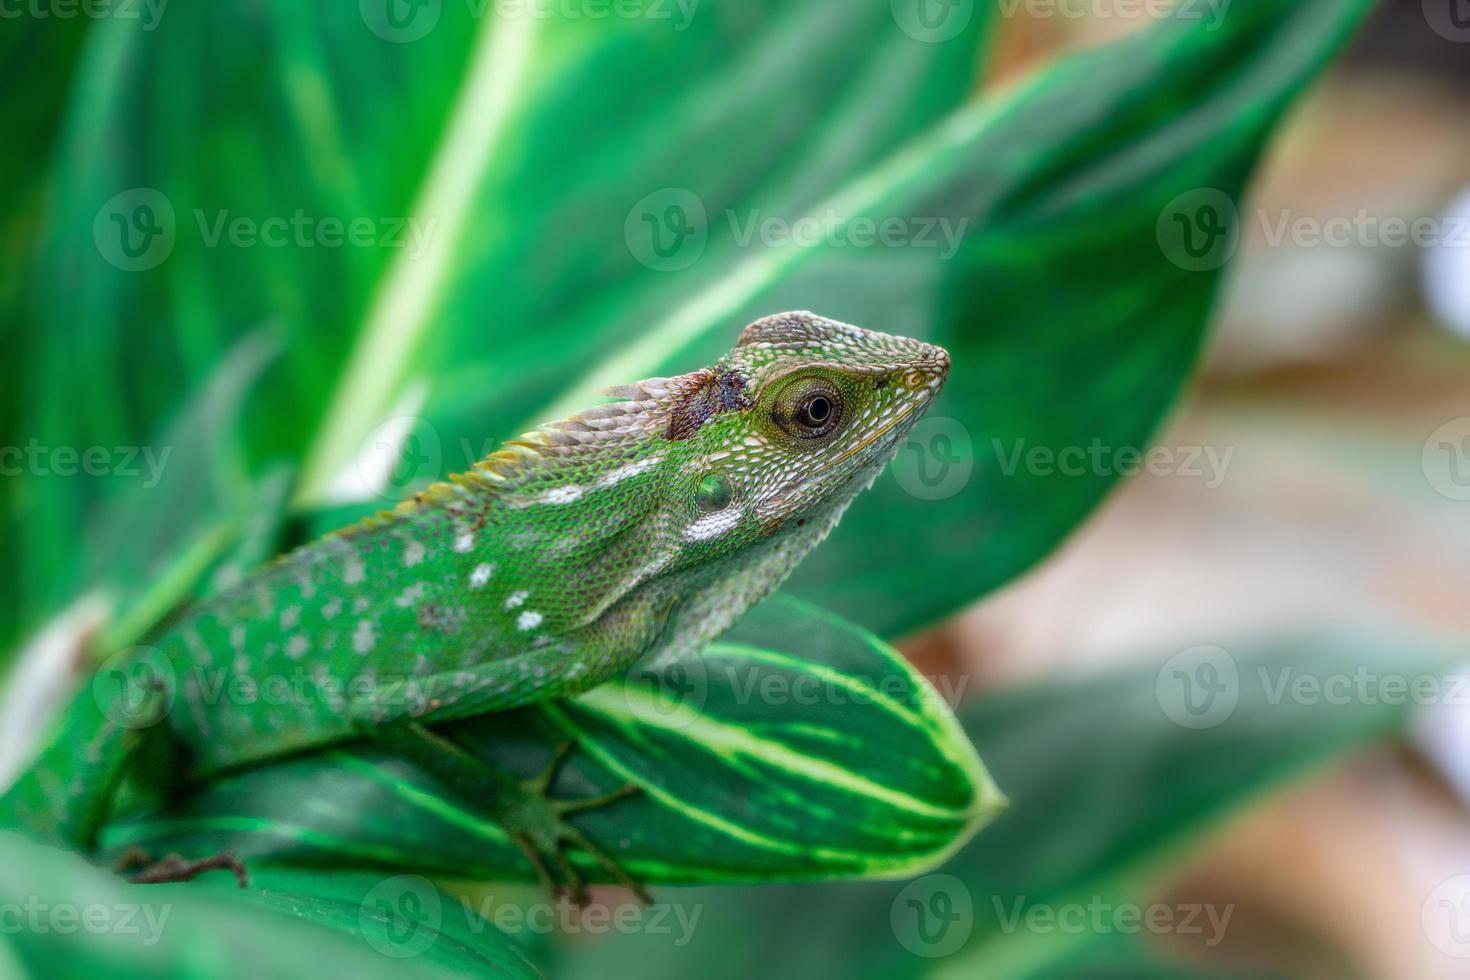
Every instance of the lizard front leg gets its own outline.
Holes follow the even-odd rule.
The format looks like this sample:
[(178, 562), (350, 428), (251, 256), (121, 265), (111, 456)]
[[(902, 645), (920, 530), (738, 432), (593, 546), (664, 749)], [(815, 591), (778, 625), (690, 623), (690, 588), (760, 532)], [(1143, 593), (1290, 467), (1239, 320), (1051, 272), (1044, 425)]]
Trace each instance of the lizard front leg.
[(580, 799), (560, 799), (551, 794), (559, 768), (575, 747), (575, 741), (563, 742), (540, 773), (528, 779), (518, 779), (478, 757), (452, 739), (410, 720), (373, 728), (369, 736), (380, 745), (414, 763), (490, 816), (527, 858), (540, 881), (554, 894), (564, 887), (575, 904), (587, 903), (586, 883), (566, 853), (572, 847), (585, 852), (644, 903), (651, 904), (649, 893), (606, 852), (567, 820), (577, 812), (597, 808), (640, 791), (640, 787), (630, 783), (608, 793)]
[(650, 901), (646, 891), (610, 856), (567, 820), (575, 813), (605, 805), (641, 790), (630, 783), (611, 792), (583, 799), (560, 799), (551, 795), (559, 768), (576, 744), (563, 742), (541, 773), (529, 779), (519, 779), (493, 766), (428, 724), (475, 716), (578, 693), (618, 674), (656, 643), (673, 603), (653, 597), (617, 606), (596, 623), (554, 646), (452, 672), (388, 684), (353, 705), (353, 728), (362, 735), (419, 766), (494, 819), (529, 860), (539, 879), (554, 891), (564, 886), (578, 904), (586, 901), (585, 883), (566, 853), (569, 848), (581, 849), (644, 902)]

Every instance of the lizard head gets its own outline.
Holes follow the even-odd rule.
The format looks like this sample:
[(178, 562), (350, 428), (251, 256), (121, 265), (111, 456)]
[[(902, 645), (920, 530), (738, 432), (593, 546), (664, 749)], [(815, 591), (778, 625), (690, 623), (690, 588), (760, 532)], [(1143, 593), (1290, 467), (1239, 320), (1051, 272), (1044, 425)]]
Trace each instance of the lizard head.
[(810, 524), (818, 538), (832, 526), (850, 501), (874, 480), (939, 392), (949, 369), (949, 355), (940, 347), (845, 324), (802, 311), (763, 318), (744, 329), (735, 348), (714, 367), (683, 377), (681, 392), (671, 401), (666, 435), (678, 457), (680, 478), (670, 482), (672, 510), (682, 515), (682, 533), (690, 559), (704, 559)]
[[(494, 566), (507, 603), (535, 595), (535, 626), (567, 632), (609, 619), (630, 656), (645, 649), (629, 638), (640, 631), (658, 635), (658, 654), (696, 650), (772, 589), (830, 531), (853, 498), (873, 482), (938, 393), (948, 373), (949, 355), (933, 345), (797, 312), (766, 317), (745, 328), (734, 348), (712, 366), (676, 377), (657, 377), (609, 390), (614, 400), (530, 432), (479, 462), (474, 470), (421, 495), (428, 504), (454, 508), (450, 539), (472, 571)], [(503, 598), (491, 586), (482, 593), (500, 614)], [(480, 538), (488, 543), (486, 555), (473, 551)]]

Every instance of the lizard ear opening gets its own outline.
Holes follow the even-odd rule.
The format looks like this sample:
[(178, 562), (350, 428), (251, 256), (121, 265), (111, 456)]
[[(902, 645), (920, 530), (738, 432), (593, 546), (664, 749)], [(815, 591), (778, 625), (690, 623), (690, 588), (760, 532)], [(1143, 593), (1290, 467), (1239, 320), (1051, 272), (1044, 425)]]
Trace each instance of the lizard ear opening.
[(744, 375), (722, 364), (715, 367), (686, 376), (686, 382), (673, 400), (669, 412), (669, 422), (665, 435), (671, 440), (689, 439), (712, 417), (722, 412), (744, 409), (751, 405), (745, 392), (746, 382)]
[(733, 487), (728, 479), (722, 474), (711, 472), (705, 474), (697, 485), (695, 500), (697, 508), (703, 513), (712, 513), (724, 510), (733, 500)]

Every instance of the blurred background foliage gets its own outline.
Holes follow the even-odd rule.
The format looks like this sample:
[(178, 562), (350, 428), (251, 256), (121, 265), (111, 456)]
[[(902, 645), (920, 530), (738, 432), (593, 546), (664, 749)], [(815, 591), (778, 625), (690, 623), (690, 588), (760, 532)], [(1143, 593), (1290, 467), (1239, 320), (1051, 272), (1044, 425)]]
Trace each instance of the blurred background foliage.
[[(13, 744), (36, 727), (89, 634), (94, 657), (137, 638), (180, 600), (212, 591), (275, 552), (467, 465), (502, 438), (596, 398), (603, 385), (704, 364), (753, 316), (792, 306), (946, 344), (956, 367), (934, 419), (787, 588), (893, 641), (947, 693), (1013, 807), (936, 872), (915, 881), (659, 890), (659, 900), (700, 916), (691, 931), (548, 937), (454, 913), (487, 886), (459, 882), (383, 907), (370, 897), (391, 870), (325, 873), (293, 851), (242, 900), (225, 881), (131, 898), (179, 916), (155, 949), (119, 937), (5, 936), (16, 970), (59, 963), (209, 976), (238, 967), (237, 941), (283, 976), (329, 958), (370, 972), (910, 976), (1463, 976), (1465, 946), (1437, 903), (1470, 859), (1460, 794), (1470, 786), (1460, 705), (1283, 699), (1266, 677), (1437, 677), (1467, 633), (1464, 483), (1435, 435), (1467, 414), (1465, 252), (1446, 242), (1394, 247), (1357, 229), (1339, 246), (1302, 232), (1334, 219), (1456, 219), (1466, 215), (1464, 42), (1449, 4), (1381, 3), (1336, 0), (1188, 2), (1153, 25), (1136, 4), (719, 2), (634, 5), (638, 16), (511, 18), (474, 3), (378, 4), (223, 3), (121, 17), (17, 17), (2, 32), (7, 189), (0, 206), (0, 330), (18, 371), (0, 398), (0, 445), (168, 451), (156, 485), (142, 472), (59, 475), (56, 460), (1, 479), (0, 649), (11, 665), (3, 732)], [(332, 759), (306, 759), (298, 770), (266, 771), (195, 802), (198, 812), (260, 815), (319, 786), (321, 807), (383, 815)], [(1009, 911), (1089, 905), (1230, 910), (1223, 934), (1007, 925)], [(1162, 690), (1172, 653), (1221, 648), (1238, 673), (1228, 716), (1202, 728), (1178, 723)], [(1115, 465), (1073, 474), (1005, 463), (1016, 448), (1093, 445), (1226, 459), (1215, 481), (1177, 467), (1124, 480)], [(5, 893), (113, 903), (124, 885), (71, 860), (6, 841)], [(893, 247), (739, 238), (740, 224), (834, 214), (845, 222), (903, 218), (910, 237)], [(372, 222), (368, 247), (246, 243), (214, 229), (296, 215)], [(1197, 213), (1215, 192), (1237, 213), (1227, 253), (1199, 260), (1171, 230)], [(172, 213), (141, 258), (114, 249), (110, 220)], [(940, 894), (967, 907), (935, 940), (905, 911)], [(427, 833), (411, 867), (445, 876), (467, 844)], [(430, 937), (423, 954), (391, 960), (372, 938), (400, 926)], [(912, 229), (927, 219), (960, 229), (953, 248), (919, 246)], [(965, 474), (939, 491), (920, 477), (947, 457)], [(646, 236), (676, 217), (682, 232), (671, 252)], [(1282, 117), (1352, 35), (1345, 57)]]

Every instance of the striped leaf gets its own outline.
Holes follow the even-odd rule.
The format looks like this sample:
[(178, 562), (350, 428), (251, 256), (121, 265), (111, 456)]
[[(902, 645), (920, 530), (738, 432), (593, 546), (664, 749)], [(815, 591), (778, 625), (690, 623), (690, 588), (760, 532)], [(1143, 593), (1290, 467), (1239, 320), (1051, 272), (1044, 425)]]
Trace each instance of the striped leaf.
[[(778, 881), (913, 874), (941, 860), (1001, 808), (1004, 802), (939, 693), (888, 646), (819, 610), (785, 598), (763, 605), (699, 658), (633, 672), (625, 682), (604, 686), (573, 702), (457, 723), (445, 731), (488, 761), (526, 776), (536, 771), (560, 741), (574, 737), (580, 744), (556, 790), (563, 797), (605, 792), (631, 780), (644, 792), (574, 818), (580, 828), (639, 877), (651, 882)], [(457, 798), (406, 763), (366, 748), (349, 748), (303, 758), (221, 779), (174, 809), (117, 825), (106, 839), (114, 852), (131, 845), (202, 855), (229, 848), (253, 864), (373, 865), (478, 879), (529, 878), (533, 869), (473, 802)], [(594, 881), (601, 869), (574, 852)]]
[[(1363, 19), (1372, 0), (1231, 0), (1217, 19), (1201, 16), (1206, 4), (1179, 1), (1161, 22), (1122, 41), (1069, 57), (952, 117), (912, 148), (924, 164), (884, 170), (887, 186), (865, 213), (935, 216), (966, 230), (953, 257), (935, 249), (894, 257), (851, 249), (807, 256), (742, 311), (800, 303), (948, 346), (956, 364), (944, 395), (907, 441), (888, 476), (857, 500), (829, 541), (794, 573), (792, 591), (888, 637), (940, 620), (1018, 576), (1046, 556), (1130, 469), (1111, 453), (1144, 452), (1193, 371), (1232, 238), (1212, 237), (1218, 248), (1196, 263), (1168, 236), (1213, 202), (1226, 225), (1242, 201), (1258, 159), (1281, 118)], [(1102, 446), (1102, 462), (1048, 467), (1020, 454), (1038, 451), (1063, 461)]]
[[(1282, 696), (1286, 677), (1320, 691), (1362, 676), (1390, 682), (1424, 683), (1452, 671), (1464, 657), (1441, 638), (1339, 631), (1231, 645), (1229, 680), (1210, 703), (1216, 711), (1186, 725), (1175, 661), (1150, 657), (1096, 676), (1048, 680), (963, 705), (959, 716), (1014, 801), (1011, 808), (934, 873), (906, 883), (879, 882), (689, 891), (679, 900), (704, 909), (699, 930), (688, 943), (650, 932), (613, 937), (599, 944), (563, 942), (548, 971), (562, 980), (593, 980), (635, 973), (644, 980), (678, 980), (695, 974), (707, 980), (823, 975), (865, 980), (976, 978), (1010, 980), (1086, 975), (1136, 978), (1157, 975), (1137, 963), (1095, 974), (1076, 971), (1082, 963), (1096, 966), (1121, 953), (1115, 920), (1065, 919), (1079, 909), (1149, 906), (1164, 875), (1209, 838), (1231, 814), (1374, 743), (1403, 737), (1417, 716), (1410, 698), (1383, 696), (1389, 685), (1351, 699)], [(1026, 928), (1031, 913), (1056, 916), (1051, 927)], [(947, 918), (924, 918), (925, 907), (938, 911), (947, 908)], [(1177, 964), (1163, 976), (1189, 976)], [(784, 952), (777, 965), (769, 957), (773, 948)], [(1200, 934), (1212, 928), (1201, 913)], [(1452, 679), (1437, 690), (1456, 690)]]
[[(285, 353), (250, 402), (250, 425), (222, 446), (257, 480), (281, 459), (301, 467), (300, 498), (318, 500), (391, 415), (431, 417), (438, 431), (415, 433), (437, 458), (415, 474), (428, 479), (463, 470), (520, 425), (528, 408), (561, 398), (572, 367), (600, 361), (646, 334), (648, 302), (663, 305), (726, 272), (711, 262), (674, 275), (643, 263), (624, 233), (632, 208), (660, 188), (695, 193), (715, 222), (726, 212), (796, 215), (965, 101), (989, 18), (977, 14), (951, 44), (923, 44), (897, 28), (887, 0), (840, 6), (824, 0), (745, 0), (737, 5), (631, 0), (609, 18), (516, 13), (522, 4), (415, 4), (411, 38), (379, 22), (384, 3), (221, 0), (170, 9), (155, 24), (108, 17), (94, 22), (74, 78), (54, 77), (64, 63), (34, 64), (64, 38), (58, 20), (14, 48), (17, 100), (0, 99), (15, 135), (25, 135), (36, 107), (69, 94), (46, 220), (26, 229), (28, 302), (10, 298), (0, 282), (0, 323), (24, 325), (26, 366), (13, 387), (17, 431), (48, 446), (168, 446), (168, 425), (228, 352), (262, 322), (277, 325)], [(29, 475), (0, 487), (26, 509), (10, 535), (14, 610), (0, 609), (0, 651), (93, 585), (125, 591), (138, 580), (134, 562), (88, 564), (92, 525), (146, 556), (157, 548), (148, 526), (109, 521), (108, 498), (129, 493), (167, 517), (161, 498), (118, 479)], [(131, 269), (99, 245), (93, 225), (146, 204), (169, 230), (167, 254)], [(200, 492), (177, 533), (208, 537), (231, 508)], [(270, 245), (231, 234), (232, 221), (256, 227), (301, 216), (307, 235)], [(368, 223), (372, 239), (330, 247), (315, 235), (327, 223)], [(172, 494), (186, 495), (194, 486), (171, 466), (162, 474)]]
[[(555, 343), (616, 334), (620, 341), (597, 357), (569, 358), (555, 377), (562, 389), (536, 408), (532, 381), (506, 387), (503, 364), (465, 367), (466, 383), (438, 388), (421, 411), (437, 446), (484, 445), (489, 433), (507, 434), (591, 403), (606, 385), (692, 369), (720, 355), (743, 323), (774, 310), (799, 308), (944, 344), (955, 361), (945, 393), (907, 441), (889, 473), (856, 501), (830, 539), (796, 569), (789, 589), (884, 636), (897, 636), (952, 613), (1032, 567), (1072, 530), (1143, 453), (1195, 365), (1214, 297), (1235, 237), (1208, 236), (1213, 252), (1191, 259), (1201, 209), (1230, 226), (1261, 153), (1282, 115), (1362, 20), (1371, 0), (1234, 0), (1217, 20), (1196, 3), (1177, 4), (1172, 15), (1122, 41), (1066, 57), (1003, 90), (985, 93), (840, 182), (804, 210), (760, 194), (757, 210), (726, 209), (726, 218), (837, 221), (838, 234), (740, 246), (712, 217), (708, 244), (689, 271), (629, 276), (619, 284), (616, 302), (569, 309), (546, 330)], [(842, 233), (896, 219), (929, 229), (931, 245), (949, 228), (953, 247), (853, 247)], [(319, 514), (319, 531), (373, 508)], [(1174, 240), (1183, 221), (1190, 242)]]
[(0, 933), (0, 975), (7, 977), (79, 978), (101, 976), (129, 980), (314, 976), (328, 963), (333, 975), (367, 977), (387, 975), (418, 980), (472, 976), (532, 978), (540, 975), (516, 945), (462, 902), (416, 876), (348, 875), (281, 875), (240, 890), (231, 874), (207, 875), (190, 884), (132, 885), (73, 854), (36, 844), (9, 832), (0, 832), (0, 903), (7, 911), (7, 925)]

